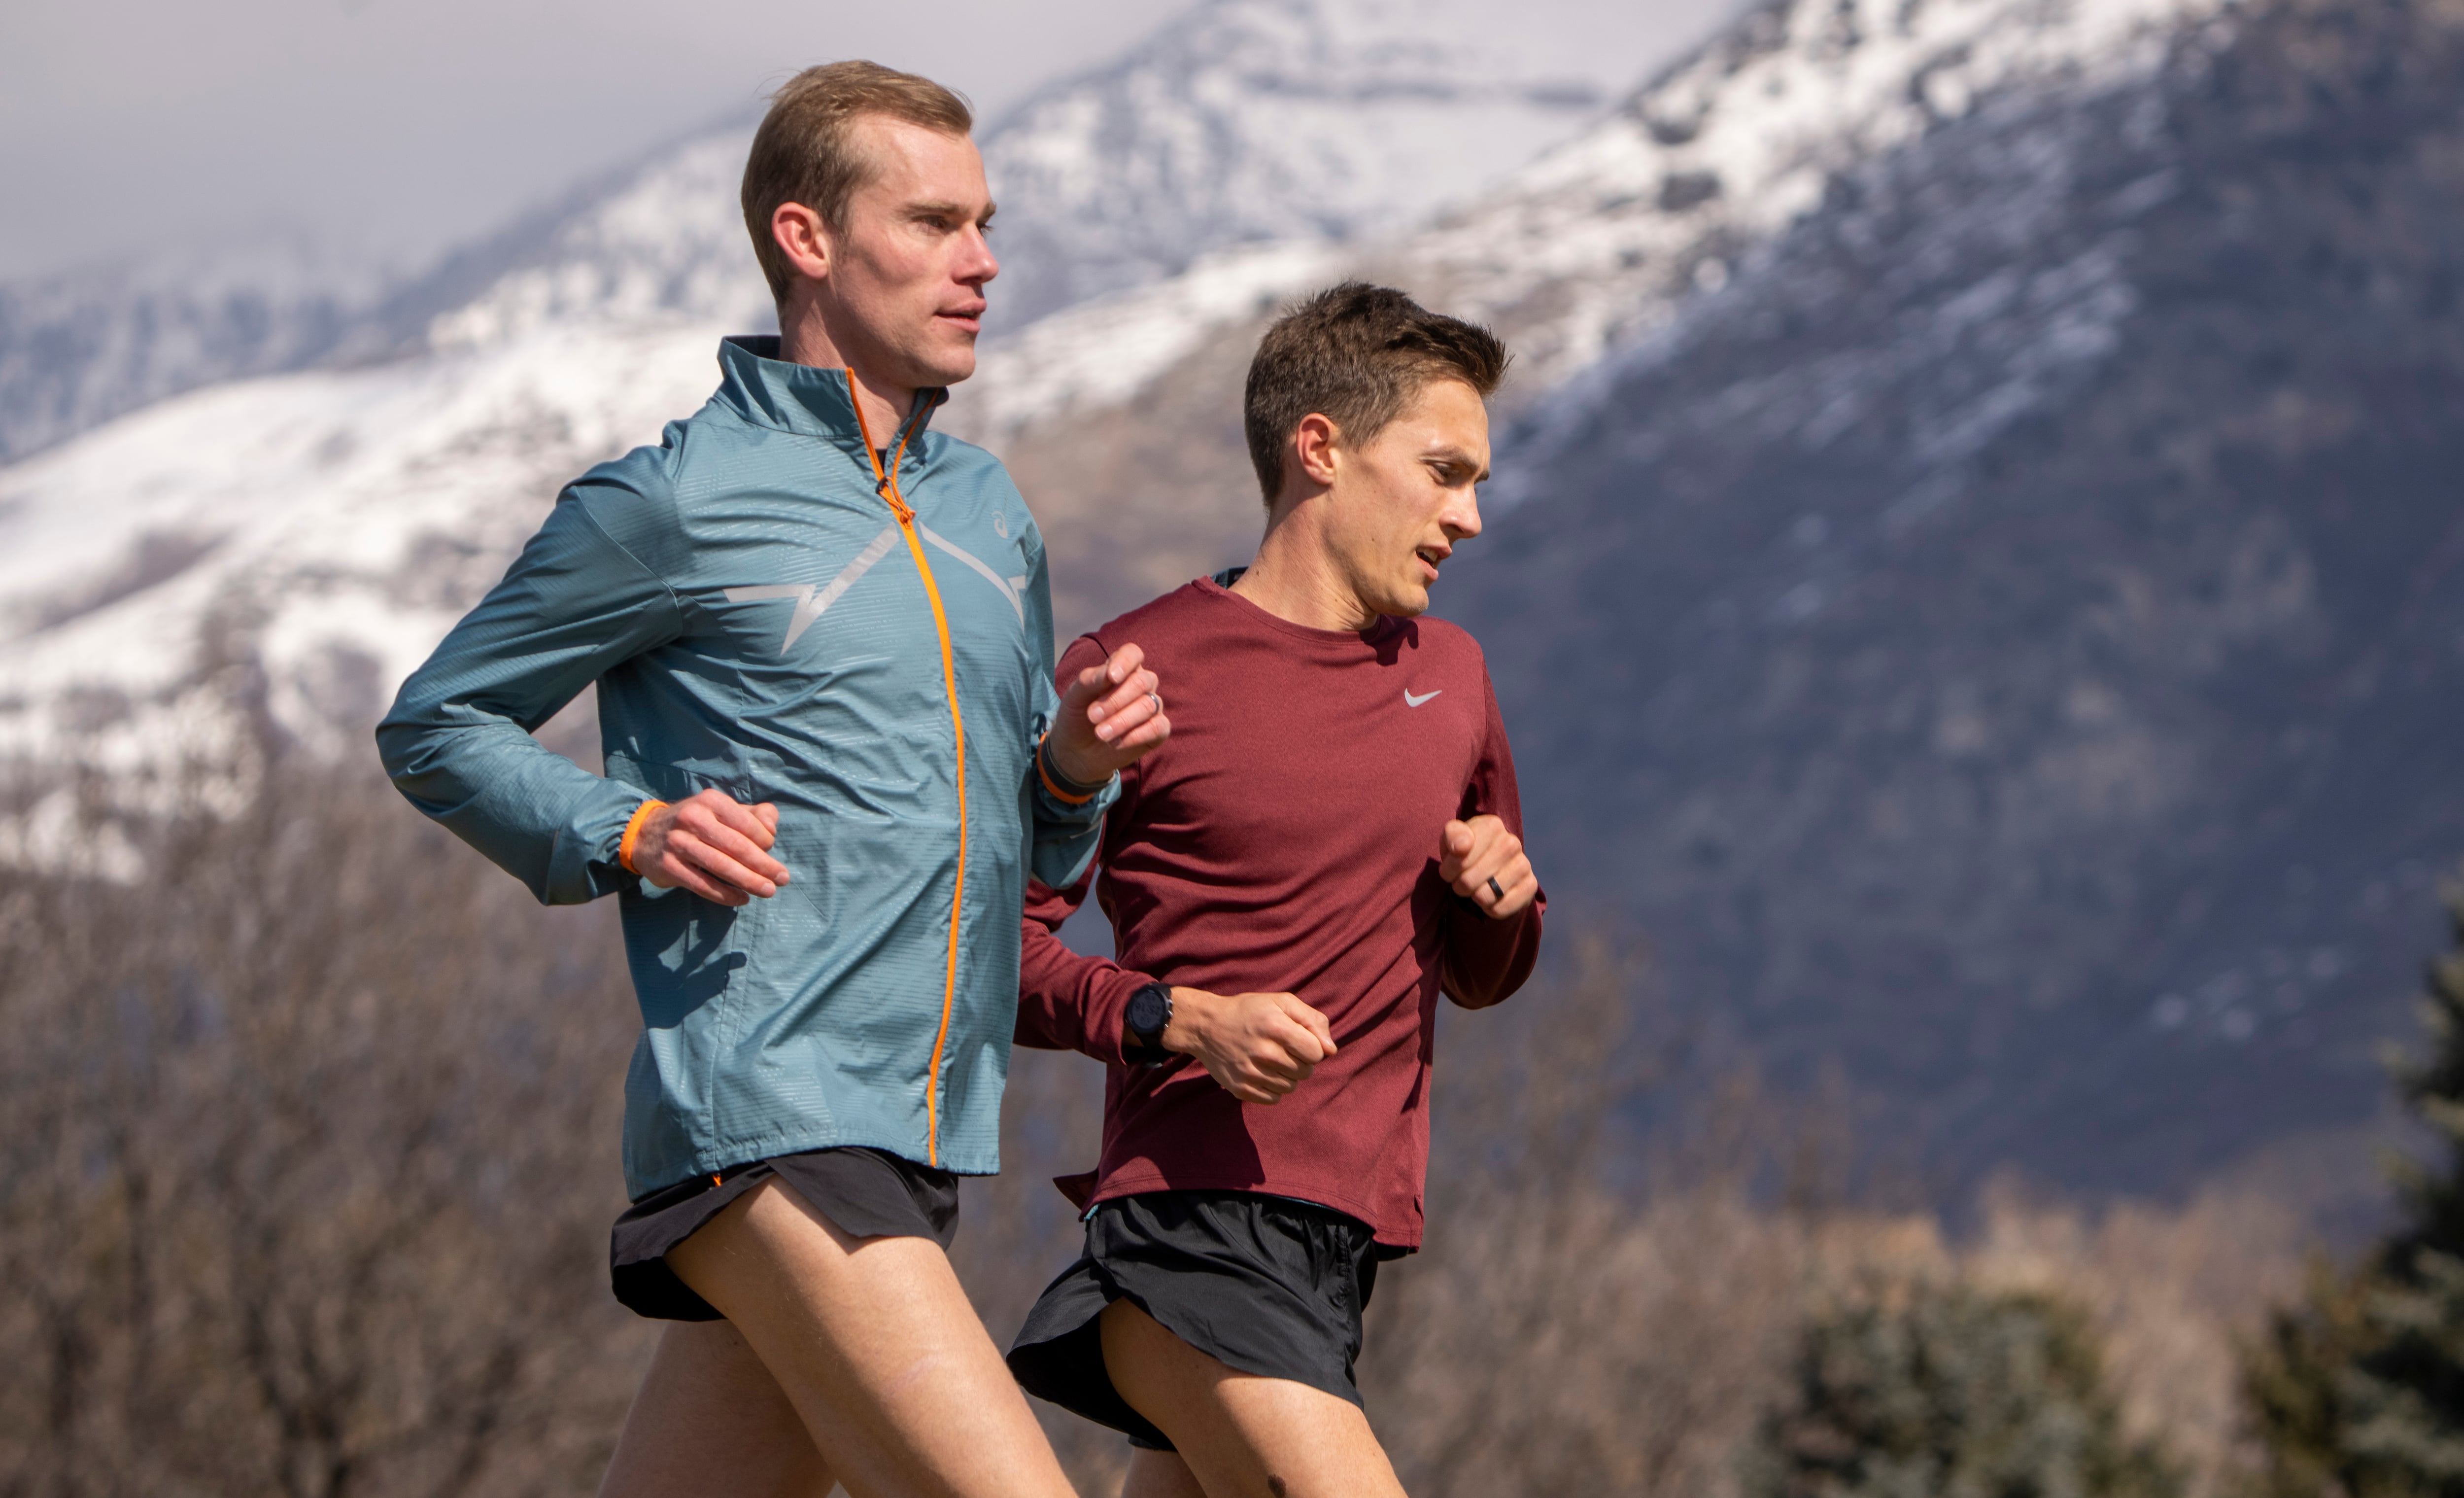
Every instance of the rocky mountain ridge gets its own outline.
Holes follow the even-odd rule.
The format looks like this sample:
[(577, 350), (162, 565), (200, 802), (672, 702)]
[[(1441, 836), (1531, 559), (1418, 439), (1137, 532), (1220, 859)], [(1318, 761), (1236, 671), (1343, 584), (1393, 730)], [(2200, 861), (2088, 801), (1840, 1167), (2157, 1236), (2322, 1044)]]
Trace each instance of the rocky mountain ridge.
[[(1603, 104), (1595, 87), (1511, 62), (1513, 48), (1472, 43), (1462, 0), (1205, 0), (1112, 61), (1055, 82), (978, 131), (997, 195), (1006, 202), (995, 236), (1006, 266), (991, 319), (997, 335), (1075, 301), (1174, 275), (1210, 251), (1270, 238), (1326, 238), (1424, 215), (1432, 206), (1469, 194), (1586, 123)], [(759, 330), (773, 320), (767, 296), (747, 249), (736, 197), (750, 121), (707, 130), (574, 191), (415, 273), (350, 264), (289, 241), (133, 267), (104, 267), (0, 285), (0, 460), (20, 459), (160, 399), (226, 381), (406, 357), (524, 335), (558, 321), (638, 325), (662, 319)]]
[[(2023, 102), (2046, 112), (2081, 111), (2154, 76), (2182, 30), (2213, 11), (2208, 0), (1924, 0), (1917, 4), (1803, 0), (1761, 7), (1632, 97), (1601, 122), (1547, 153), (1480, 200), (1411, 231), (1337, 245), (1303, 242), (1221, 251), (1173, 280), (1069, 308), (988, 347), (977, 385), (950, 412), (954, 426), (1002, 453), (1065, 545), (1087, 545), (1090, 563), (1056, 581), (1063, 622), (1089, 623), (1247, 551), (1259, 518), (1236, 421), (1239, 382), (1257, 331), (1281, 300), (1348, 273), (1386, 279), (1500, 331), (1517, 358), (1499, 408), (1540, 434), (1582, 407), (1588, 373), (1614, 352), (1649, 343), (1687, 307), (1718, 297), (1735, 273), (1800, 218), (1820, 212), (1835, 182), (1862, 164), (1884, 159), (1973, 114)], [(1494, 502), (1511, 504), (1524, 491), (1513, 470), (1503, 473)]]
[(1608, 101), (1591, 82), (1551, 73), (1477, 8), (1453, 0), (1223, 0), (1196, 11), (1114, 66), (1052, 87), (1015, 109), (985, 138), (986, 167), (1002, 205), (995, 238), (1005, 259), (999, 330), (1018, 328), (1065, 307), (1176, 277), (1202, 254), (1242, 246), (1391, 234), (1485, 188), (1593, 121)]

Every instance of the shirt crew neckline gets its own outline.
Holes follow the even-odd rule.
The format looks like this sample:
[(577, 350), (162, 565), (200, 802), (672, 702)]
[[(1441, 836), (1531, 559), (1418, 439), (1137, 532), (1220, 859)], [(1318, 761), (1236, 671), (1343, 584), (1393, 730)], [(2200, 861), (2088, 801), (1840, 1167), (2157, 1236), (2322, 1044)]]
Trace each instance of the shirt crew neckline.
[(1409, 623), (1396, 616), (1380, 615), (1377, 623), (1365, 630), (1326, 630), (1281, 618), (1217, 581), (1212, 575), (1195, 580), (1193, 584), (1203, 594), (1216, 597), (1243, 610), (1248, 618), (1274, 630), (1315, 645), (1372, 649)]

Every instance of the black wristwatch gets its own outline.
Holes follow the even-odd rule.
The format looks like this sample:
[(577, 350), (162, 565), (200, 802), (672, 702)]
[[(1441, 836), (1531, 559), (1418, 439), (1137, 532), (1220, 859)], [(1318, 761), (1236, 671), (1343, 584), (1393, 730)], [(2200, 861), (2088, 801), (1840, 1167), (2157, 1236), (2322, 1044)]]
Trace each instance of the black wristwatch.
[(1133, 992), (1125, 1009), (1125, 1032), (1123, 1051), (1126, 1059), (1135, 1066), (1160, 1066), (1176, 1058), (1161, 1044), (1162, 1035), (1171, 1023), (1174, 1008), (1169, 984), (1151, 981)]

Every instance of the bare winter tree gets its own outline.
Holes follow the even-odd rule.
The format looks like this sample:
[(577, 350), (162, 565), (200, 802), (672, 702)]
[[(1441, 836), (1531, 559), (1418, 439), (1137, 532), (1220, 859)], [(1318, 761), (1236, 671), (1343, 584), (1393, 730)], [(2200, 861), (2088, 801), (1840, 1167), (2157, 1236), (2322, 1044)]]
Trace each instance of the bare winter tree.
[(135, 839), (132, 877), (71, 877), (19, 867), (0, 874), (0, 1137), (10, 1141), (10, 1170), (0, 1174), (0, 1272), (11, 1286), (4, 1344), (13, 1372), (0, 1394), (0, 1490), (28, 1493), (456, 1494), (587, 1488), (613, 1433), (644, 1338), (604, 1293), (604, 1230), (617, 1208), (613, 1110), (629, 1025), (612, 927), (590, 914), (545, 913), (366, 778), (276, 760), (240, 816), (172, 815)]

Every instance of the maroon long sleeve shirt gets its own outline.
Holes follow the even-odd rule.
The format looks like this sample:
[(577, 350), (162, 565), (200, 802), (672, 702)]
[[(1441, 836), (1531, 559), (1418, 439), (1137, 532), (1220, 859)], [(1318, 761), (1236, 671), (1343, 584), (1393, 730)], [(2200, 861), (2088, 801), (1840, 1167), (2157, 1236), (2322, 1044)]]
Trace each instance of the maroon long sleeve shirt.
[[(1092, 1180), (1064, 1183), (1082, 1203), (1159, 1189), (1236, 1189), (1293, 1197), (1339, 1209), (1371, 1224), (1380, 1244), (1416, 1248), (1421, 1238), (1435, 1014), (1441, 990), (1467, 1008), (1497, 1003), (1524, 983), (1537, 956), (1544, 901), (1502, 922), (1454, 894), (1438, 874), (1444, 823), (1491, 812), (1522, 833), (1510, 752), (1479, 647), (1466, 632), (1439, 619), (1386, 620), (1366, 633), (1320, 631), (1280, 620), (1211, 580), (1199, 580), (1075, 641), (1059, 665), (1063, 682), (1133, 640), (1158, 673), (1175, 732), (1167, 743), (1128, 771), (1106, 826), (1094, 891), (1115, 932), (1117, 961), (1076, 955), (1053, 935), (1089, 892), (1030, 888), (1023, 932), (1019, 1044), (1087, 1051), (1109, 1064), (1101, 1158)], [(1327, 1015), (1338, 1051), (1273, 1106), (1241, 1103), (1188, 1058), (1152, 1068), (1124, 1061), (1124, 1008), (1149, 980), (1218, 992), (1291, 992)]]

